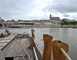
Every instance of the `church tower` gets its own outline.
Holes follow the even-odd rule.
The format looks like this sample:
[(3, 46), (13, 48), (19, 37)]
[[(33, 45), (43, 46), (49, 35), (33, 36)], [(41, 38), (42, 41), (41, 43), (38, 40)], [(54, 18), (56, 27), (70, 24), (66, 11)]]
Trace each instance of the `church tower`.
[(49, 18), (51, 21), (52, 16), (51, 13)]

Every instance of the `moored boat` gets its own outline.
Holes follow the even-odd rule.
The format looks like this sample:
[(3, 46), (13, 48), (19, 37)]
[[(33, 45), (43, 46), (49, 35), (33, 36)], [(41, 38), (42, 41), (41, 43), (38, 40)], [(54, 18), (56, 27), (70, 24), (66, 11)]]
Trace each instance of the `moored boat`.
[(10, 31), (6, 29), (4, 33), (0, 33), (0, 39), (2, 37), (6, 37), (10, 35), (12, 33), (8, 32)]

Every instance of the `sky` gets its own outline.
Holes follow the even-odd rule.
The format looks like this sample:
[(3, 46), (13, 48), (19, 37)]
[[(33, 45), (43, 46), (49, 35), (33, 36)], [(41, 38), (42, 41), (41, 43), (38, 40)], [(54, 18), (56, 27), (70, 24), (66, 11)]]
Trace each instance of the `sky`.
[(22, 19), (24, 20), (29, 19), (33, 20), (36, 19), (49, 19), (49, 17), (50, 13), (53, 17), (60, 17), (60, 19), (66, 18), (70, 19), (74, 19), (77, 20), (77, 0), (0, 0), (0, 14), (1, 18), (6, 19), (4, 20), (15, 19), (15, 20)]

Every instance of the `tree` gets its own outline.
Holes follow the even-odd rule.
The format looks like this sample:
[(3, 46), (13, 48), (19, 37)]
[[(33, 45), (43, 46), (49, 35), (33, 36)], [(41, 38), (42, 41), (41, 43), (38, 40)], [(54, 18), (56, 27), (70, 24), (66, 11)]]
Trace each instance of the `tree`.
[(70, 23), (64, 19), (60, 21), (62, 22), (59, 24), (64, 25), (68, 25)]

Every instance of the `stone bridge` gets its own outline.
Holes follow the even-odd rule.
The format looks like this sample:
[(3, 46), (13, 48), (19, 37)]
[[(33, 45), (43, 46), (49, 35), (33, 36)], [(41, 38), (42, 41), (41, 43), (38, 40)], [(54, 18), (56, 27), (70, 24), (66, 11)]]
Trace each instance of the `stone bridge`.
[(3, 27), (3, 25), (4, 24), (0, 23), (0, 27)]
[(32, 22), (0, 22), (0, 28), (11, 27), (22, 27), (29, 26), (33, 26), (35, 24)]
[(8, 27), (8, 24), (6, 23), (1, 23), (0, 21), (0, 28), (7, 27)]

